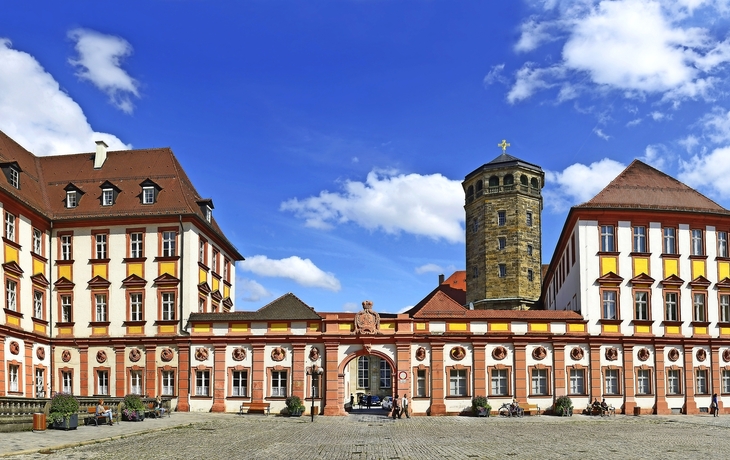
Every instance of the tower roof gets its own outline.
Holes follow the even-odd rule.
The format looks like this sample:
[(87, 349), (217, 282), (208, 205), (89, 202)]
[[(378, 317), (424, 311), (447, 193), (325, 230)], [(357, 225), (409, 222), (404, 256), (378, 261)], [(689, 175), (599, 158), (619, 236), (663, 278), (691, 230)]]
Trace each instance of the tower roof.
[(683, 211), (697, 211), (730, 214), (728, 210), (681, 182), (654, 168), (638, 160), (634, 160), (631, 164), (592, 199), (575, 207), (584, 209), (589, 208), (653, 209), (658, 210)]
[(541, 167), (537, 165), (524, 161), (506, 153), (502, 153), (491, 161), (479, 167), (467, 175), (465, 179), (468, 179), (484, 171), (491, 170), (513, 167), (516, 167), (531, 170), (543, 176), (543, 171)]

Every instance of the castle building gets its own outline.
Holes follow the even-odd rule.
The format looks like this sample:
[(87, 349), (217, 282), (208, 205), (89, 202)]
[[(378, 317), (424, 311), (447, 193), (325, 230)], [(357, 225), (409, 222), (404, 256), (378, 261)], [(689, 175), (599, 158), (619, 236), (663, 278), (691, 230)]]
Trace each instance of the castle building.
[(40, 397), (46, 388), (82, 395), (164, 394), (181, 411), (235, 412), (243, 405), (285, 414), (288, 396), (303, 398), (308, 411), (326, 415), (346, 415), (351, 394), (370, 393), (381, 397), (407, 394), (414, 415), (469, 414), (474, 396), (488, 396), (493, 411), (516, 398), (524, 406), (549, 411), (558, 397), (569, 396), (577, 409), (603, 397), (622, 414), (696, 414), (709, 408), (712, 393), (718, 393), (721, 413), (730, 401), (730, 212), (691, 188), (637, 160), (592, 199), (571, 209), (549, 266), (541, 267), (541, 224), (543, 173), (540, 167), (508, 155), (502, 142), (503, 154), (468, 174), (464, 181), (466, 224), (466, 268), (440, 280), (434, 289), (403, 314), (378, 313), (378, 306), (366, 301), (359, 313), (318, 311), (290, 292), (255, 311), (234, 310), (234, 262), (243, 259), (212, 219), (212, 200), (199, 198), (170, 149), (107, 152), (101, 144), (96, 153), (38, 158), (3, 135), (0, 139), (0, 199), (3, 211), (3, 272), (6, 304), (0, 316), (0, 397)]
[(45, 397), (57, 391), (84, 396), (122, 396), (129, 393), (165, 396), (184, 411), (188, 406), (189, 354), (186, 320), (192, 312), (228, 311), (233, 309), (235, 262), (243, 258), (225, 237), (212, 216), (213, 201), (199, 196), (170, 149), (153, 149), (110, 152), (101, 140), (93, 153), (37, 157), (0, 132), (0, 202), (3, 225), (2, 261), (4, 305), (0, 318), (0, 396)]

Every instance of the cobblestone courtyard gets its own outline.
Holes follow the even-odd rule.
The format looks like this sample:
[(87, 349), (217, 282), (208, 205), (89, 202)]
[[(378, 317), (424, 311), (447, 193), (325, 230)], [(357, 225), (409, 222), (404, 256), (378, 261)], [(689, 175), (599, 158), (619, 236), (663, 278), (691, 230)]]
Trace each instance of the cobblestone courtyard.
[(240, 458), (251, 459), (455, 459), (486, 458), (593, 458), (597, 454), (609, 458), (643, 458), (682, 459), (714, 456), (730, 449), (730, 417), (713, 418), (708, 416), (619, 416), (607, 418), (579, 416), (564, 418), (543, 416), (518, 419), (455, 417), (418, 417), (394, 421), (382, 415), (357, 414), (346, 417), (317, 417), (313, 424), (308, 417), (294, 418), (253, 416), (239, 416), (231, 414), (200, 414), (189, 424), (149, 433), (130, 435), (119, 439), (103, 441), (75, 448), (10, 457), (18, 459), (89, 459), (93, 458), (126, 459), (152, 458), (159, 459), (195, 458), (218, 459)]

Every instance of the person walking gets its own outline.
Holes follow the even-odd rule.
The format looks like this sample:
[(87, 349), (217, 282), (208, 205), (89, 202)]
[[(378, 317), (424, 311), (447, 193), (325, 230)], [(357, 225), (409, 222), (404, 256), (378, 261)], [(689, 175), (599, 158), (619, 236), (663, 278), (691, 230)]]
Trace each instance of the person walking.
[(354, 409), (355, 404), (354, 406), (355, 399), (353, 394), (351, 392), (350, 399), (350, 404), (351, 410), (355, 410)]
[(715, 392), (712, 396), (711, 405), (711, 409), (713, 413), (713, 417), (718, 417), (719, 413), (718, 398), (716, 393)]
[(398, 394), (396, 394), (392, 404), (392, 417), (395, 421), (396, 418), (400, 418), (400, 403)]
[(372, 396), (369, 392), (366, 399), (367, 410), (371, 408), (372, 400)]
[(399, 418), (401, 418), (402, 414), (405, 414), (407, 419), (411, 418), (410, 417), (409, 412), (409, 406), (408, 401), (407, 394), (404, 394), (402, 398), (401, 405), (401, 413), (399, 414)]

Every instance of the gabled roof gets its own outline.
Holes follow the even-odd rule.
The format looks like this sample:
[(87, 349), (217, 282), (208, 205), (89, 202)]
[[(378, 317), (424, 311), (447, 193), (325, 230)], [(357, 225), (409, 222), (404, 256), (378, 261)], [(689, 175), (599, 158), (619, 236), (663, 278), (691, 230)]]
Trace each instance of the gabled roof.
[(190, 321), (226, 321), (230, 320), (253, 321), (296, 321), (319, 320), (323, 319), (311, 308), (292, 293), (287, 293), (277, 299), (254, 312), (249, 312), (241, 311), (226, 313), (192, 313), (190, 316)]
[(447, 295), (442, 291), (437, 290), (421, 307), (421, 308), (412, 315), (415, 318), (431, 318), (436, 317), (440, 318), (445, 317), (465, 317), (468, 311), (466, 308)]
[(466, 271), (455, 271), (449, 278), (444, 281), (413, 307), (404, 313), (414, 317), (437, 293), (441, 292), (458, 305), (463, 306), (466, 302)]
[(698, 211), (730, 214), (729, 211), (690, 187), (662, 172), (638, 160), (634, 160), (630, 165), (593, 198), (587, 202), (576, 206), (576, 208), (619, 208), (664, 210), (677, 211)]

